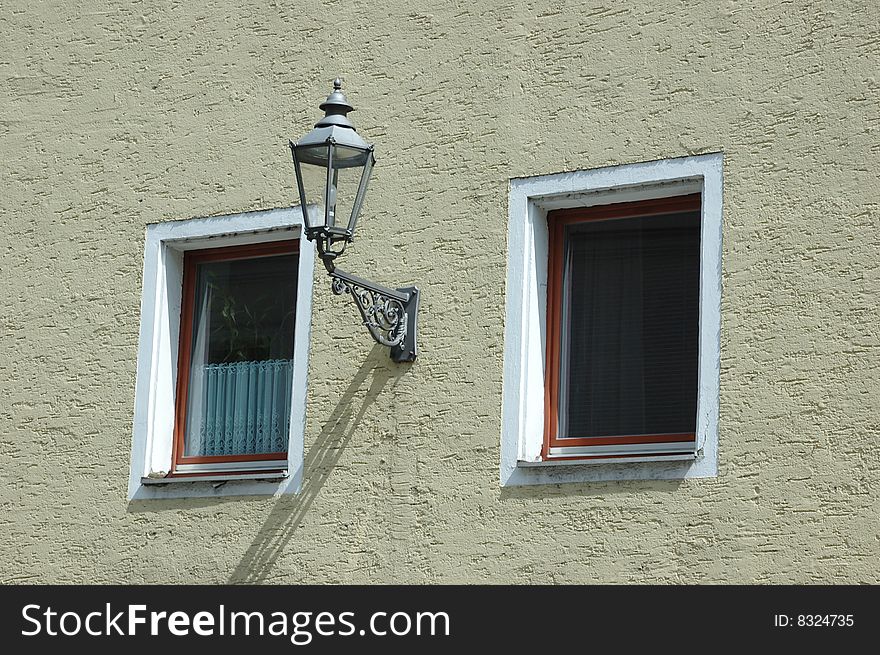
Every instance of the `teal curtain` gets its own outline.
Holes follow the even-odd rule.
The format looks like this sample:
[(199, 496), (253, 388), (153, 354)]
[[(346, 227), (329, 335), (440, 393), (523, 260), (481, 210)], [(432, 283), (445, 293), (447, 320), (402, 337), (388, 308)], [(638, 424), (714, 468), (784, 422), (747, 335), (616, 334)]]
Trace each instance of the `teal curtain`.
[(292, 387), (292, 360), (275, 359), (260, 361), (247, 361), (218, 364), (210, 364), (193, 367), (192, 389), (200, 402), (195, 410), (187, 444), (187, 456), (208, 456), (239, 455), (282, 452), (287, 451)]

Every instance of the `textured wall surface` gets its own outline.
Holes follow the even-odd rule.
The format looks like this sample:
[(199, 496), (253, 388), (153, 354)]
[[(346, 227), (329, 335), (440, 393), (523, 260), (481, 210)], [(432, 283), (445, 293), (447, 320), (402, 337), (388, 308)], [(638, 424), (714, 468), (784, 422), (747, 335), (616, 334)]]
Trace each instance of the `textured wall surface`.
[[(0, 580), (7, 582), (880, 582), (880, 456), (880, 332), (877, 307), (880, 288), (880, 117), (880, 4), (872, 0), (653, 2), (431, 2), (287, 2), (18, 2), (0, 5), (0, 526)], [(498, 487), (508, 180), (518, 177), (723, 150), (725, 176), (719, 477), (683, 482), (631, 482), (504, 489)], [(344, 75), (356, 126), (378, 149), (379, 160), (356, 242), (345, 267), (393, 285), (416, 283), (423, 289), (419, 361), (397, 366), (368, 338), (350, 301), (332, 296), (322, 275), (315, 285), (304, 489), (297, 497), (126, 502), (145, 224), (289, 205), (294, 199), (286, 138), (309, 130), (336, 74)]]

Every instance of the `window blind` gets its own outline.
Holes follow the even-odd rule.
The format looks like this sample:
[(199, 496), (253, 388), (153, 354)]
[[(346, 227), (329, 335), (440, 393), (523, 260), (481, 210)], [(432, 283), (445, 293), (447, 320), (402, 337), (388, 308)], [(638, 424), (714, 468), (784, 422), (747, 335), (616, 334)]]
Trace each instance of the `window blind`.
[(559, 438), (583, 438), (696, 432), (700, 219), (698, 210), (657, 216), (587, 221), (565, 227), (562, 316), (562, 352), (560, 374)]

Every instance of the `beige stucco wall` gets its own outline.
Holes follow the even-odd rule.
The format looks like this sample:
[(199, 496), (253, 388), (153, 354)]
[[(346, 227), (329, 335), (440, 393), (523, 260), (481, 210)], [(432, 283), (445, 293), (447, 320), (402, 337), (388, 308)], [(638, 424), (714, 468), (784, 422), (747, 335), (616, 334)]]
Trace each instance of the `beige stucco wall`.
[[(242, 2), (4, 2), (0, 8), (0, 417), (0, 580), (7, 582), (880, 582), (878, 518), (880, 375), (878, 215), (880, 5), (872, 0), (796, 2), (431, 2)], [(508, 178), (664, 158), (723, 150), (725, 170), (719, 477), (681, 482), (635, 482), (501, 489), (498, 484)], [(315, 286), (304, 487), (296, 498), (126, 502), (145, 224), (288, 205), (294, 200), (286, 139), (309, 129), (336, 73), (344, 75), (358, 130), (377, 145), (379, 158), (358, 239), (346, 256), (346, 268), (394, 285), (417, 283), (422, 289), (420, 358), (413, 366), (395, 366), (369, 338), (349, 301), (331, 295), (322, 275)]]

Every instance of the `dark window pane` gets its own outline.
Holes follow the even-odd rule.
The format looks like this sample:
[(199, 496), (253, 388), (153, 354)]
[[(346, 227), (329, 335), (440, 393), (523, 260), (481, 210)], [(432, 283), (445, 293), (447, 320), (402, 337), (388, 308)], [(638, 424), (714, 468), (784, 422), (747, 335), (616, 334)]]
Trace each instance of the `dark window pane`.
[(560, 378), (560, 437), (591, 437), (694, 432), (696, 421), (699, 283), (699, 211), (638, 218), (590, 221), (566, 227), (563, 277), (562, 352)]
[(205, 262), (198, 265), (195, 295), (191, 366), (187, 402), (185, 456), (241, 455), (286, 452), (291, 393), (298, 255), (288, 254), (227, 261)]

